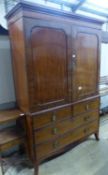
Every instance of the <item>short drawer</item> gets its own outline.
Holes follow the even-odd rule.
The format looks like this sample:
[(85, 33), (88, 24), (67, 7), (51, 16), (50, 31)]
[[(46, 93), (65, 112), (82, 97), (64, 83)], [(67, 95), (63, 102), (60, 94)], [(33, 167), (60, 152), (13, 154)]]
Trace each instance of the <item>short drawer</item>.
[(67, 134), (62, 137), (55, 140), (51, 142), (48, 142), (41, 144), (37, 146), (36, 147), (36, 153), (37, 159), (41, 159), (42, 157), (46, 157), (50, 154), (54, 152), (59, 150), (59, 149), (64, 147), (65, 146), (78, 140), (82, 138), (84, 138), (84, 137), (96, 132), (98, 128), (98, 122), (96, 121), (91, 123), (86, 126), (80, 127), (80, 128), (73, 131)]
[(33, 125), (35, 129), (40, 128), (47, 125), (51, 123), (55, 123), (55, 122), (63, 120), (63, 119), (71, 117), (72, 115), (71, 107), (67, 107), (69, 108), (65, 108), (58, 110), (42, 114), (38, 116), (35, 116), (33, 119)]
[(87, 136), (91, 134), (96, 132), (97, 131), (98, 131), (99, 126), (99, 122), (97, 121), (95, 121), (89, 124), (84, 126), (83, 130), (84, 134), (84, 136)]
[(97, 100), (83, 102), (75, 105), (73, 107), (73, 113), (74, 117), (75, 115), (79, 115), (79, 114), (87, 112), (92, 110), (99, 109), (99, 99), (95, 99)]
[[(95, 111), (83, 113), (80, 117), (79, 115), (79, 118), (83, 118), (84, 124), (88, 123), (95, 120), (99, 120), (99, 111), (97, 110)], [(77, 117), (76, 116), (76, 118), (77, 118)]]

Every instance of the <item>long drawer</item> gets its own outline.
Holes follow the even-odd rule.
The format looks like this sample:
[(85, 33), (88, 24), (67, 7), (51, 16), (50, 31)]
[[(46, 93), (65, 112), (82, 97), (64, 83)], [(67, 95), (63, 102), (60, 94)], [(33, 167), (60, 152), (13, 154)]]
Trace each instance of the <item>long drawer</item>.
[(74, 115), (78, 115), (82, 113), (83, 113), (97, 109), (99, 109), (99, 99), (94, 99), (96, 100), (88, 101), (84, 102), (76, 104), (77, 105), (73, 105), (73, 115), (76, 116)]
[(98, 121), (95, 121), (85, 126), (80, 127), (80, 128), (69, 133), (65, 135), (60, 138), (60, 137), (57, 139), (53, 141), (44, 143), (42, 144), (37, 145), (36, 148), (36, 155), (37, 159), (42, 159), (40, 158), (46, 157), (50, 154), (54, 152), (60, 150), (58, 149), (62, 148), (67, 145), (82, 138), (87, 136), (97, 131), (98, 129)]
[(40, 128), (46, 125), (56, 122), (64, 120), (64, 119), (72, 117), (72, 112), (71, 107), (67, 107), (67, 108), (60, 109), (55, 111), (49, 112), (42, 114), (41, 114), (37, 116), (33, 117), (33, 126), (35, 129)]
[(94, 112), (89, 112), (77, 117), (74, 117), (70, 119), (63, 121), (45, 128), (43, 128), (35, 132), (35, 139), (37, 144), (43, 142), (47, 140), (52, 139), (58, 136), (59, 135), (61, 135), (75, 128), (77, 128), (82, 125), (84, 125), (89, 122), (94, 120), (98, 119), (98, 111), (92, 111)]

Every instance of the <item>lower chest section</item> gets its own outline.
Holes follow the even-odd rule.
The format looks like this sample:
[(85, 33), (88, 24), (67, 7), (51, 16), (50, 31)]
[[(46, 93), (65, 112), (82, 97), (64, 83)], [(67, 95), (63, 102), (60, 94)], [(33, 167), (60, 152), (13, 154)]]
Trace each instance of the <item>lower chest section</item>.
[(99, 126), (99, 99), (93, 99), (95, 100), (91, 100), (78, 103), (68, 107), (66, 107), (41, 114), (32, 116), (32, 134), (33, 144), (34, 154), (37, 160), (42, 160), (54, 154), (64, 148), (68, 145), (88, 136), (94, 133), (98, 132)]

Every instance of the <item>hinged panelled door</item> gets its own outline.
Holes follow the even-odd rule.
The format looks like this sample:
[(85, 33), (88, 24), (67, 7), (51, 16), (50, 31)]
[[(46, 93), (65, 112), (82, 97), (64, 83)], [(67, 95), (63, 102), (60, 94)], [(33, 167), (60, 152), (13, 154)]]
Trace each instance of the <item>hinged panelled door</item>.
[(75, 40), (75, 44), (73, 50), (72, 58), (73, 62), (73, 84), (72, 82), (73, 88), (73, 100), (83, 98), (88, 96), (96, 94), (98, 90), (98, 80), (99, 56), (99, 42), (98, 31), (94, 29), (82, 28), (79, 27), (78, 29), (76, 26), (75, 31), (76, 29)]
[(57, 105), (58, 104), (63, 104), (67, 102), (68, 100), (68, 41), (68, 36), (64, 29), (61, 26), (61, 28), (56, 25), (56, 27), (53, 27), (54, 23), (51, 27), (51, 25), (46, 25), (44, 21), (44, 26), (33, 26), (31, 29), (30, 35), (31, 51), (32, 65), (32, 69), (29, 73), (31, 74), (33, 83), (32, 88), (33, 89), (29, 92), (32, 98), (32, 105), (36, 106), (39, 108), (44, 108)]

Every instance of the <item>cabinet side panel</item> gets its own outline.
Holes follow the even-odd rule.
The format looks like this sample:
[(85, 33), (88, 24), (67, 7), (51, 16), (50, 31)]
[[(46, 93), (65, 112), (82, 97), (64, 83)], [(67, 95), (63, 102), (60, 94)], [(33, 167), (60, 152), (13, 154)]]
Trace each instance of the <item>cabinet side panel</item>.
[(9, 26), (10, 36), (12, 52), (13, 62), (13, 68), (14, 78), (16, 94), (17, 104), (18, 102), (18, 106), (23, 112), (27, 111), (29, 106), (28, 97), (27, 80), (26, 62), (25, 55), (24, 35), (23, 30), (24, 32), (23, 25), (23, 21), (24, 20), (20, 19), (19, 20), (15, 22), (10, 25)]

